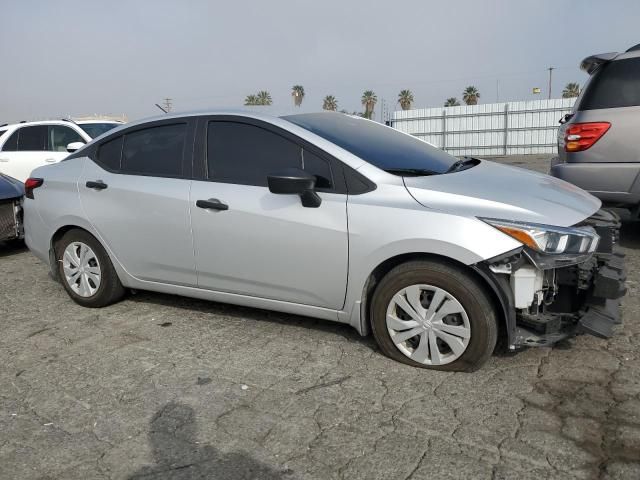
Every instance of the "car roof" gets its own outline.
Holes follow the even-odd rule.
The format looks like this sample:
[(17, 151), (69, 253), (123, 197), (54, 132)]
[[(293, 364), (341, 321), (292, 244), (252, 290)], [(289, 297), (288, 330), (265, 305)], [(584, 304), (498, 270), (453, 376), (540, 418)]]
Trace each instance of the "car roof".
[(47, 125), (55, 124), (58, 125), (67, 125), (77, 123), (70, 120), (65, 120), (57, 119), (55, 120), (26, 121), (16, 123), (4, 125), (0, 128), (6, 129), (26, 126)]
[(591, 55), (582, 60), (580, 64), (581, 69), (590, 75), (594, 73), (599, 67), (605, 63), (631, 58), (640, 57), (640, 44), (634, 45), (636, 46), (631, 47), (624, 52), (611, 52)]
[(92, 120), (78, 120), (74, 122), (79, 125), (96, 124), (118, 124), (116, 125), (124, 124), (125, 122), (117, 120), (109, 120), (105, 119), (105, 120), (94, 119)]

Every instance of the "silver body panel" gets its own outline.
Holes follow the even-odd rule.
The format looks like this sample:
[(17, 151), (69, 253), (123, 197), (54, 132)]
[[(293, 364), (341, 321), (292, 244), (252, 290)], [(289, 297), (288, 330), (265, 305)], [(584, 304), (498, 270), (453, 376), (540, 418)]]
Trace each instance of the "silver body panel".
[[(598, 209), (599, 201), (564, 182), (512, 168), (506, 168), (487, 162), (463, 172), (439, 176), (405, 179), (383, 171), (310, 132), (281, 119), (246, 112), (245, 116), (262, 119), (298, 135), (375, 182), (377, 189), (360, 195), (320, 194), (323, 201), (319, 208), (303, 208), (297, 195), (273, 195), (267, 188), (209, 182), (111, 174), (84, 156), (34, 170), (32, 176), (45, 178), (45, 184), (35, 191), (35, 200), (25, 201), (26, 243), (33, 253), (48, 263), (52, 238), (61, 227), (78, 226), (95, 235), (105, 247), (124, 286), (311, 316), (349, 323), (362, 332), (366, 329), (360, 311), (365, 285), (373, 270), (387, 259), (410, 253), (436, 254), (469, 265), (513, 250), (522, 244), (478, 219), (477, 215), (568, 225), (578, 222)], [(197, 199), (217, 198), (230, 206), (228, 211), (209, 211), (194, 206)], [(109, 189), (102, 191), (86, 190), (85, 181), (100, 179), (109, 184)], [(241, 115), (237, 112), (218, 112), (222, 115)]]

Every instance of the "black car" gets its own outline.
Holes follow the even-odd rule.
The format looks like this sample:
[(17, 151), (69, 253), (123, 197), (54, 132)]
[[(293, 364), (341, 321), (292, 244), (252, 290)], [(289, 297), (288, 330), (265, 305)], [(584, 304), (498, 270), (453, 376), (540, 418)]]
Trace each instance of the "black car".
[(5, 241), (18, 239), (23, 237), (21, 200), (24, 194), (24, 184), (16, 179), (0, 173), (0, 241)]

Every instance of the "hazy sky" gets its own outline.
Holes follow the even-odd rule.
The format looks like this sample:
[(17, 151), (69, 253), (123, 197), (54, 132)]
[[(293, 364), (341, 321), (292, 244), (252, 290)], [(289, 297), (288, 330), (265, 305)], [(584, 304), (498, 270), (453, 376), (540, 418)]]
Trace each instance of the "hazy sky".
[[(227, 1), (129, 0), (0, 0), (0, 122), (83, 114), (125, 114), (131, 119), (158, 114), (155, 104), (170, 96), (177, 111), (217, 107), (241, 107), (245, 96), (263, 88), (271, 92), (277, 113), (293, 112), (290, 90), (295, 83), (305, 86), (306, 96), (300, 111), (320, 110), (324, 95), (335, 94), (342, 109), (361, 110), (360, 97), (365, 89), (373, 89), (379, 98), (394, 106), (399, 90), (409, 87), (414, 93), (416, 107), (440, 106), (448, 96), (461, 97), (462, 88), (473, 83), (481, 92), (481, 103), (495, 102), (497, 81), (500, 101), (546, 98), (548, 66), (554, 66), (552, 95), (559, 98), (562, 87), (569, 81), (585, 82), (587, 76), (577, 68), (581, 59), (589, 54), (624, 50), (640, 41), (637, 24), (640, 17), (639, 0), (453, 0), (433, 1), (315, 0)], [(533, 96), (531, 87), (542, 87), (542, 95)]]

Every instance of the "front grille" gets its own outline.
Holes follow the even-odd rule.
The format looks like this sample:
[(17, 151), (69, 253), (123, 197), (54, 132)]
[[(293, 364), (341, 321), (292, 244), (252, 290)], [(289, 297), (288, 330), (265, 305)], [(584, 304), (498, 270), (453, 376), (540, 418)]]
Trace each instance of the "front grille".
[(18, 236), (18, 229), (16, 223), (16, 210), (14, 200), (13, 201), (0, 203), (0, 240), (7, 240), (15, 238)]

